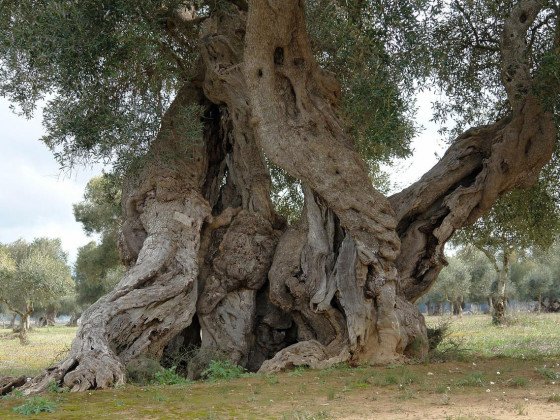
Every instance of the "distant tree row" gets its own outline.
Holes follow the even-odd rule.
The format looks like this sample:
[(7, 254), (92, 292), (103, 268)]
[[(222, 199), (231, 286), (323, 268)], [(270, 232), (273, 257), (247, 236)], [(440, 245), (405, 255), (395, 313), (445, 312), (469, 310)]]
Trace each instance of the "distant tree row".
[[(38, 238), (29, 243), (22, 239), (9, 244), (0, 244), (0, 313), (12, 315), (11, 327), (19, 330), (21, 344), (27, 344), (31, 314), (39, 318), (40, 325), (54, 325), (55, 318), (59, 313), (71, 315), (70, 324), (75, 325), (79, 316), (84, 309), (114, 287), (124, 272), (124, 267), (120, 261), (117, 243), (120, 225), (120, 187), (114, 177), (105, 175), (91, 179), (86, 188), (83, 201), (74, 205), (75, 220), (82, 223), (85, 232), (90, 235), (99, 235), (99, 244), (92, 241), (79, 249), (72, 276), (67, 254), (63, 251), (61, 239)], [(15, 321), (19, 315), (20, 325), (15, 328)]]
[(429, 315), (442, 314), (446, 302), (453, 313), (460, 316), (467, 302), (481, 305), (488, 304), (488, 311), (493, 311), (496, 299), (504, 293), (506, 302), (516, 301), (521, 302), (536, 302), (535, 310), (540, 311), (556, 312), (560, 311), (560, 243), (557, 242), (544, 252), (524, 252), (512, 251), (508, 258), (509, 267), (505, 281), (505, 292), (502, 288), (502, 277), (504, 271), (500, 261), (493, 263), (482, 251), (471, 245), (460, 248), (454, 256), (448, 258), (449, 265), (443, 269), (435, 285), (418, 302), (427, 304)]
[(29, 318), (36, 308), (41, 308), (44, 312), (52, 314), (62, 305), (61, 298), (73, 292), (74, 286), (67, 260), (67, 255), (62, 249), (60, 239), (39, 238), (30, 243), (21, 239), (9, 244), (0, 245), (0, 300), (10, 312), (20, 317), (20, 340), (22, 344), (28, 343), (27, 332), (29, 325)]

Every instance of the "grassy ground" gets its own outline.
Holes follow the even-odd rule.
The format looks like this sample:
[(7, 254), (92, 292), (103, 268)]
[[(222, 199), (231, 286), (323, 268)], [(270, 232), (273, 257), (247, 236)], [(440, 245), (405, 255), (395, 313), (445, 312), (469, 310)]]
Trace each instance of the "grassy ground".
[[(44, 413), (26, 418), (67, 419), (95, 418), (158, 419), (314, 419), (418, 419), (508, 419), (512, 417), (547, 419), (560, 419), (560, 315), (532, 316), (524, 316), (507, 328), (492, 327), (488, 316), (472, 316), (453, 321), (451, 340), (460, 341), (465, 351), (454, 353), (462, 360), (437, 363), (374, 367), (366, 365), (355, 367), (344, 365), (322, 371), (302, 369), (277, 375), (254, 375), (238, 379), (175, 385), (126, 386), (103, 391), (88, 392), (79, 394), (50, 392), (40, 398), (53, 404), (54, 413)], [(73, 329), (36, 330), (30, 337), (32, 344), (42, 342), (36, 348), (39, 354), (33, 357), (31, 347), (24, 349), (4, 336), (0, 337), (0, 376), (15, 371), (37, 371), (39, 359), (46, 363), (69, 344)], [(40, 402), (15, 395), (0, 399), (0, 419), (23, 418), (13, 408)], [(18, 365), (27, 360), (35, 360), (33, 368)], [(428, 324), (438, 324), (438, 319), (429, 317)]]
[(446, 317), (427, 317), (427, 326), (435, 326), (443, 322), (451, 321), (451, 338), (461, 343), (461, 347), (469, 354), (490, 357), (510, 357), (524, 359), (536, 359), (560, 357), (560, 314), (537, 314), (517, 313), (508, 316), (507, 326), (499, 327), (492, 325), (490, 317), (485, 315), (465, 316), (461, 319)]
[(61, 359), (66, 353), (76, 332), (77, 327), (48, 327), (46, 328), (35, 328), (29, 331), (29, 336), (30, 344), (26, 346), (21, 346), (18, 335), (7, 329), (0, 329), (0, 377), (5, 376), (14, 376), (25, 375), (32, 376), (39, 372), (47, 366)]

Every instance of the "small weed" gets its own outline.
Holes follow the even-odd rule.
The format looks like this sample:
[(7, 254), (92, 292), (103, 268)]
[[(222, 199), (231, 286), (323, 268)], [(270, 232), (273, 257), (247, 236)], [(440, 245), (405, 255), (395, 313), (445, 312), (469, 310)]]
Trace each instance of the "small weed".
[(526, 378), (522, 377), (515, 377), (517, 378), (513, 378), (509, 383), (509, 387), (510, 386), (518, 388), (524, 387), (528, 385), (528, 382)]
[(272, 375), (266, 375), (266, 381), (268, 385), (273, 385), (278, 383), (279, 381), (279, 377), (276, 375)]
[(330, 366), (329, 368), (323, 369), (318, 372), (318, 376), (321, 377), (327, 377), (331, 376), (334, 371), (335, 371), (335, 367), (334, 366)]
[(486, 386), (486, 381), (482, 373), (483, 372), (472, 372), (468, 374), (466, 378), (457, 382), (456, 385), (461, 386), (465, 386), (482, 387)]
[(525, 404), (521, 403), (516, 403), (515, 408), (517, 412), (517, 416), (518, 415), (522, 416), (527, 415), (527, 407)]
[(334, 400), (335, 396), (335, 391), (333, 389), (329, 389), (329, 390), (327, 394), (327, 398), (329, 401)]
[(401, 388), (409, 384), (419, 382), (419, 377), (415, 374), (411, 372), (403, 367), (402, 367), (395, 371), (387, 372), (384, 378), (375, 377), (374, 379), (368, 378), (367, 382), (371, 383), (376, 386), (399, 385)]
[(54, 365), (63, 360), (67, 357), (69, 352), (70, 352), (71, 346), (68, 344), (66, 344), (55, 354), (49, 364), (50, 365)]
[(417, 375), (410, 371), (404, 368), (402, 368), (399, 373), (399, 383), (403, 384), (410, 384), (419, 382), (419, 378)]
[(18, 389), (13, 389), (11, 392), (1, 397), (0, 398), (1, 399), (16, 399), (24, 397), (23, 391), (22, 391)]
[(386, 366), (385, 369), (390, 370), (396, 369), (403, 366), (401, 365), (403, 364), (390, 364)]
[(159, 372), (155, 372), (155, 383), (162, 385), (177, 385), (188, 384), (191, 382), (185, 378), (180, 376), (175, 372), (176, 368), (175, 365), (169, 369), (164, 369)]
[(392, 373), (388, 373), (385, 377), (385, 384), (389, 385), (392, 384), (398, 384), (399, 382), (399, 380), (396, 374)]
[(219, 389), (220, 393), (225, 395), (231, 391), (232, 391), (232, 387), (231, 387), (227, 385), (222, 385), (224, 386), (220, 386)]
[(51, 413), (55, 412), (55, 403), (44, 398), (39, 396), (35, 396), (30, 398), (23, 404), (12, 409), (13, 411), (23, 415), (38, 414), (42, 412), (47, 412)]
[(305, 366), (296, 366), (292, 371), (288, 372), (288, 376), (291, 377), (301, 377), (303, 374), (307, 369), (307, 367)]
[(154, 397), (155, 400), (159, 402), (166, 402), (170, 399), (168, 397), (164, 395), (156, 394)]
[(376, 377), (372, 380), (371, 381), (372, 384), (376, 386), (385, 386), (398, 383), (398, 381), (395, 375), (393, 374), (389, 374), (384, 377)]
[(53, 380), (49, 383), (48, 392), (53, 393), (65, 393), (70, 391), (71, 390), (67, 387), (60, 387), (57, 381)]
[(218, 420), (222, 418), (217, 415), (218, 414), (213, 413), (210, 413), (201, 418), (201, 420)]
[(444, 318), (435, 326), (428, 326), (427, 330), (428, 340), (428, 355), (425, 359), (425, 362), (444, 362), (454, 360), (460, 361), (464, 360), (469, 351), (465, 346), (465, 342), (463, 338), (452, 338), (452, 329), (451, 331), (452, 321), (448, 318)]
[(556, 372), (551, 369), (544, 367), (540, 368), (535, 368), (535, 371), (541, 375), (544, 379), (549, 381), (552, 380), (556, 380), (560, 379), (560, 374)]
[(58, 382), (54, 380), (49, 381), (48, 392), (53, 393), (58, 393), (59, 391), (59, 389)]
[(447, 393), (450, 389), (450, 387), (444, 384), (440, 384), (436, 386), (435, 391), (435, 392), (439, 394), (443, 394)]
[(301, 412), (298, 411), (291, 414), (284, 414), (283, 417), (284, 420), (322, 420), (329, 419), (332, 417), (328, 413), (324, 411), (320, 411), (315, 414), (311, 414), (307, 411)]
[(442, 395), (441, 404), (444, 405), (451, 405), (451, 400), (450, 395), (446, 392)]
[(560, 403), (560, 394), (553, 393), (547, 400), (550, 403)]
[(398, 393), (397, 397), (395, 397), (399, 400), (405, 400), (416, 399), (417, 397), (415, 393), (408, 389), (405, 389), (401, 391), (403, 392)]
[(202, 376), (206, 378), (211, 381), (229, 380), (241, 377), (244, 374), (245, 370), (242, 366), (234, 365), (230, 360), (220, 361), (212, 360), (209, 365), (207, 369), (202, 372)]

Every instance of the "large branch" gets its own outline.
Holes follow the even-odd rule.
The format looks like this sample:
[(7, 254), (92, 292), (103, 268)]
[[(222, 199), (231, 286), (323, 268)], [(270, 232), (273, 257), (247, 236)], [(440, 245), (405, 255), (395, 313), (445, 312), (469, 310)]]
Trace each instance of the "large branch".
[(216, 11), (205, 24), (201, 36), (201, 60), (204, 67), (204, 78), (201, 82), (201, 86), (207, 99), (218, 105), (225, 105), (229, 118), (223, 118), (228, 120), (227, 134), (224, 140), (226, 149), (232, 149), (227, 158), (229, 174), (241, 195), (243, 209), (259, 213), (271, 220), (274, 214), (270, 197), (271, 179), (262, 153), (255, 138), (254, 127), (250, 122), (251, 113), (245, 80), (241, 65), (246, 24), (246, 13), (232, 6), (228, 13)]
[(245, 54), (245, 71), (253, 112), (253, 119), (262, 148), (273, 162), (306, 183), (324, 199), (339, 218), (343, 227), (348, 230), (355, 242), (358, 254), (362, 263), (378, 269), (377, 277), (381, 279), (396, 279), (396, 274), (392, 264), (399, 251), (399, 240), (395, 232), (396, 223), (393, 212), (386, 198), (372, 187), (365, 166), (356, 151), (352, 149), (337, 116), (337, 103), (340, 95), (339, 86), (332, 75), (320, 69), (313, 56), (307, 35), (302, 1), (254, 0), (249, 2), (249, 12), (247, 28)]
[(484, 213), (489, 210), (499, 196), (515, 188), (526, 188), (535, 182), (542, 167), (550, 160), (556, 141), (556, 127), (551, 114), (545, 111), (539, 99), (530, 92), (532, 87), (525, 43), (525, 34), (541, 8), (536, 2), (530, 1), (517, 5), (505, 23), (502, 38), (502, 54), (504, 66), (504, 80), (513, 114), (490, 125), (470, 129), (456, 139), (440, 161), (416, 183), (390, 198), (391, 203), (399, 221), (397, 229), (402, 242), (402, 252), (397, 259), (397, 266), (402, 280), (401, 291), (407, 299), (414, 300), (427, 291), (445, 264), (443, 256), (443, 247), (456, 229), (472, 224)]

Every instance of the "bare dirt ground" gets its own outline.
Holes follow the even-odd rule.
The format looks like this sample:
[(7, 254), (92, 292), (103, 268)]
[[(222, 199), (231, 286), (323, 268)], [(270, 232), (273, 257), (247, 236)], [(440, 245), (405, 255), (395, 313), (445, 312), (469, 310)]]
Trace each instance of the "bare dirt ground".
[[(528, 316), (505, 328), (492, 327), (488, 317), (475, 316), (455, 321), (453, 337), (463, 339), (463, 351), (456, 354), (461, 361), (384, 366), (338, 366), (321, 371), (301, 369), (276, 375), (249, 375), (238, 379), (215, 381), (210, 380), (178, 385), (128, 385), (107, 390), (78, 393), (48, 392), (40, 397), (56, 404), (54, 413), (43, 413), (24, 417), (12, 409), (30, 403), (30, 399), (15, 394), (0, 399), (0, 419), (207, 419), (292, 419), (296, 420), (331, 419), (560, 419), (560, 314), (544, 316)], [(53, 360), (71, 341), (76, 330), (56, 329), (34, 330), (30, 346), (22, 347), (12, 333), (0, 334), (0, 375), (33, 374)]]

